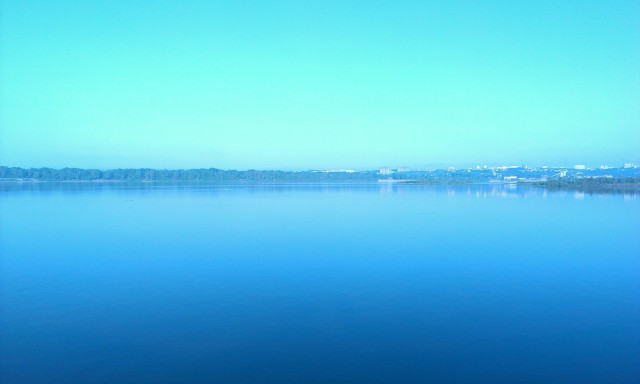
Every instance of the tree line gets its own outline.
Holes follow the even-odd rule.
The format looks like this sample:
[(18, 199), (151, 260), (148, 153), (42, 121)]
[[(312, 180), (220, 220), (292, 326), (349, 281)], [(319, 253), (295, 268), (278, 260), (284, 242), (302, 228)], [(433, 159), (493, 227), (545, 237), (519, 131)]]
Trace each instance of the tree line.
[(636, 189), (640, 188), (640, 177), (586, 177), (582, 178), (559, 178), (551, 179), (538, 184), (547, 188), (556, 189), (579, 189), (590, 190), (613, 189)]
[(270, 170), (248, 170), (244, 171), (232, 170), (224, 170), (213, 168), (206, 169), (162, 170), (145, 168), (139, 169), (116, 169), (110, 170), (67, 168), (58, 169), (48, 168), (24, 168), (0, 166), (0, 179), (51, 181), (165, 181), (174, 182), (215, 181), (293, 182), (354, 181), (373, 181), (377, 180), (376, 172), (356, 172), (352, 173), (340, 172), (328, 172), (306, 171), (301, 172)]

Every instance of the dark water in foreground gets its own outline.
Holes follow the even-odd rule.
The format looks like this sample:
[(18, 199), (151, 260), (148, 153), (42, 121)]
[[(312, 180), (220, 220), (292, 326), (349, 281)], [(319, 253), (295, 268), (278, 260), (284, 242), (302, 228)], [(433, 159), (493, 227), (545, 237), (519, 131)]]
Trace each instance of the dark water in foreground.
[(508, 190), (500, 186), (454, 187), (414, 186), (191, 186), (106, 186), (90, 185), (43, 188), (14, 187), (0, 190), (0, 381), (4, 383), (598, 383), (640, 383), (640, 197), (627, 195), (593, 195), (525, 189)]

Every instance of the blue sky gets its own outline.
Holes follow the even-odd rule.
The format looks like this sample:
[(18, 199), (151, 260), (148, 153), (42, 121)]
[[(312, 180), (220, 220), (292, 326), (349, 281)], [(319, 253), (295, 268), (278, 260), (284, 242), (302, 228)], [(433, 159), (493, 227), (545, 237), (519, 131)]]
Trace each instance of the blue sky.
[(5, 1), (0, 2), (0, 164), (13, 166), (190, 168), (195, 167), (286, 169), (346, 168), (369, 169), (384, 166), (436, 167), (481, 164), (592, 165), (640, 162), (640, 11), (639, 1), (307, 1)]

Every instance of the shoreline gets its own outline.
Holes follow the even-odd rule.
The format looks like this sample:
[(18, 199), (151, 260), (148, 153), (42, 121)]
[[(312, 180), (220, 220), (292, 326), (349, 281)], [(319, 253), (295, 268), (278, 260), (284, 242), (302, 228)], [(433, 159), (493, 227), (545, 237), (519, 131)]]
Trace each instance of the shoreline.
[(27, 179), (16, 179), (0, 178), (0, 184), (9, 185), (53, 185), (57, 184), (68, 185), (78, 184), (87, 185), (134, 185), (138, 184), (151, 185), (180, 185), (184, 186), (193, 185), (265, 186), (294, 185), (338, 185), (417, 186), (475, 186), (482, 185), (501, 186), (507, 188), (515, 188), (519, 186), (542, 189), (552, 191), (575, 191), (591, 193), (626, 192), (640, 192), (640, 180), (635, 180), (631, 182), (626, 182), (622, 179), (614, 179), (608, 183), (595, 183), (591, 181), (585, 182), (581, 180), (595, 180), (593, 179), (581, 179), (559, 183), (555, 180), (544, 182), (529, 182), (523, 181), (515, 183), (485, 181), (451, 180), (389, 180), (361, 181), (355, 180), (333, 181), (267, 181), (245, 180), (180, 180), (176, 181), (154, 180), (109, 180), (105, 179), (89, 180), (49, 180)]

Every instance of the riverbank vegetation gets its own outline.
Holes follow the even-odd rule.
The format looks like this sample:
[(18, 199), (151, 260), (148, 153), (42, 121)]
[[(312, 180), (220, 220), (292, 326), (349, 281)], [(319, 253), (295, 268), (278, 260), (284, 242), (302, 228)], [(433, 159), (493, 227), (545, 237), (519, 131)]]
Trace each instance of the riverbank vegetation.
[(595, 192), (602, 191), (623, 191), (640, 190), (640, 177), (620, 177), (616, 178), (612, 177), (590, 177), (588, 178), (564, 178), (550, 179), (546, 181), (533, 183), (533, 185), (547, 188), (548, 189), (563, 189)]

